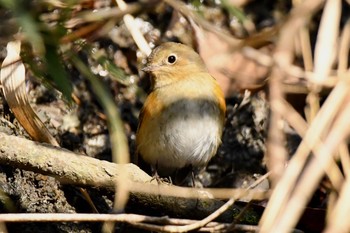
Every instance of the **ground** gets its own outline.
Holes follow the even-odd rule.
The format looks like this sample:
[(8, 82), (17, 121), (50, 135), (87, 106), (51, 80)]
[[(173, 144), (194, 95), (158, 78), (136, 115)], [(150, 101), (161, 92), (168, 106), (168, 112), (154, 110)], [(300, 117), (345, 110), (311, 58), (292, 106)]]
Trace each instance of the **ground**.
[[(228, 107), (226, 123), (221, 146), (218, 153), (203, 172), (199, 176), (203, 186), (212, 187), (245, 187), (265, 172), (263, 161), (267, 114), (268, 112), (267, 103), (264, 95), (258, 93), (245, 99), (242, 105), (243, 96), (239, 96), (227, 100)], [(49, 89), (30, 78), (29, 85), (29, 94), (34, 108), (63, 147), (72, 151), (85, 154), (100, 159), (111, 160), (111, 151), (106, 121), (100, 117), (103, 113), (89, 88), (79, 90), (80, 104), (69, 105), (61, 99)], [(23, 212), (58, 213), (88, 213), (92, 211), (76, 187), (61, 184), (53, 178), (32, 172), (21, 170), (17, 168), (1, 166), (1, 187), (11, 198), (15, 204), (17, 211)], [(15, 232), (19, 230), (29, 232), (35, 231), (40, 232), (93, 232), (100, 227), (100, 224), (77, 224), (73, 223), (59, 224), (15, 224), (9, 225), (9, 229)], [(137, 127), (137, 114), (140, 109), (141, 104), (133, 104), (123, 99), (118, 104), (122, 110), (122, 115), (125, 122), (125, 128), (128, 136), (131, 153), (135, 153), (135, 131)], [(1, 95), (1, 132), (22, 137), (29, 137), (16, 120)], [(111, 211), (113, 200), (113, 193), (89, 187), (88, 191), (100, 213), (106, 213)], [(81, 79), (77, 86), (88, 86), (87, 81)], [(127, 210), (136, 213), (133, 209)]]

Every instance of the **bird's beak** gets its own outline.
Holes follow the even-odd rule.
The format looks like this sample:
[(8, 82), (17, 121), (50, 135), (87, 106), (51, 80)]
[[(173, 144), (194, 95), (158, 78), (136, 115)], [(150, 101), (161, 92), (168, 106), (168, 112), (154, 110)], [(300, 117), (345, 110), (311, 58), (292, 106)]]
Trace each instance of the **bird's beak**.
[(142, 71), (147, 72), (152, 72), (157, 70), (157, 68), (158, 70), (160, 66), (158, 65), (147, 64), (143, 69), (142, 67)]

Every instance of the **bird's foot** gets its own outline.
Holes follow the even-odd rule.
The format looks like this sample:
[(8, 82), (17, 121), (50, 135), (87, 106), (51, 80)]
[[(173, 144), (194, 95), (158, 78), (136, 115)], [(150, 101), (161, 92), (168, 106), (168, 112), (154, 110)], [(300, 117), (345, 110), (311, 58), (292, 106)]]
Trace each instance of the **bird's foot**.
[(155, 170), (151, 173), (153, 173), (151, 181), (156, 180), (158, 184), (172, 184), (172, 182), (171, 177), (160, 177), (158, 173), (157, 174), (157, 170)]

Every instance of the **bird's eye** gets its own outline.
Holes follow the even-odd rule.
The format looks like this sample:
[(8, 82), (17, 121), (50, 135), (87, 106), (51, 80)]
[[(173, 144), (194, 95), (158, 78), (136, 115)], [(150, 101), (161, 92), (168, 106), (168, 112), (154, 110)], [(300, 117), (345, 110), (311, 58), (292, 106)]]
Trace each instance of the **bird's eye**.
[(167, 62), (170, 64), (174, 64), (175, 63), (177, 59), (176, 55), (172, 54), (173, 55), (169, 55), (167, 59)]

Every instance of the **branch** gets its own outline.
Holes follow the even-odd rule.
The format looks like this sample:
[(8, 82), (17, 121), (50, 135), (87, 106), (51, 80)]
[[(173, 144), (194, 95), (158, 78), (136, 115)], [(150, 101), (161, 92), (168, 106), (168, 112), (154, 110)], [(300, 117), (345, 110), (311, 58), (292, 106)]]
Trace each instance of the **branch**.
[[(114, 191), (116, 177), (120, 176), (120, 171), (126, 172), (130, 182), (134, 182), (140, 185), (144, 185), (146, 189), (154, 185), (153, 189), (158, 190), (170, 189), (173, 186), (165, 185), (157, 185), (150, 176), (133, 164), (126, 164), (122, 165), (100, 160), (83, 155), (79, 155), (64, 149), (45, 144), (35, 142), (15, 136), (10, 136), (0, 132), (0, 164), (6, 165), (36, 172), (47, 175), (53, 176), (61, 182), (79, 186), (103, 187)], [(168, 214), (193, 218), (204, 218), (222, 206), (224, 202), (214, 199), (208, 199), (213, 196), (209, 194), (203, 194), (204, 190), (190, 189), (193, 198), (179, 197), (178, 193), (173, 193), (178, 195), (177, 197), (160, 195), (148, 194), (136, 189), (138, 185), (135, 185), (135, 191), (129, 184), (131, 193), (129, 205), (139, 206), (146, 205), (152, 210)], [(234, 206), (224, 213), (218, 220), (221, 221), (232, 221), (234, 214), (239, 212), (242, 206)], [(240, 195), (232, 193), (232, 196), (239, 198)], [(252, 212), (249, 216), (245, 217), (252, 218)], [(175, 186), (174, 188), (187, 189)]]
[(14, 136), (10, 136), (0, 132), (0, 163), (6, 165), (36, 172), (47, 175), (53, 176), (63, 183), (67, 183), (80, 186), (102, 186), (111, 189), (113, 189), (115, 185), (115, 178), (119, 176), (120, 167), (123, 166), (123, 171), (127, 172), (127, 176), (133, 181), (138, 182), (149, 182), (152, 178), (133, 164), (119, 165), (117, 164), (92, 158), (87, 156), (76, 154), (67, 150), (49, 145), (36, 142)]

